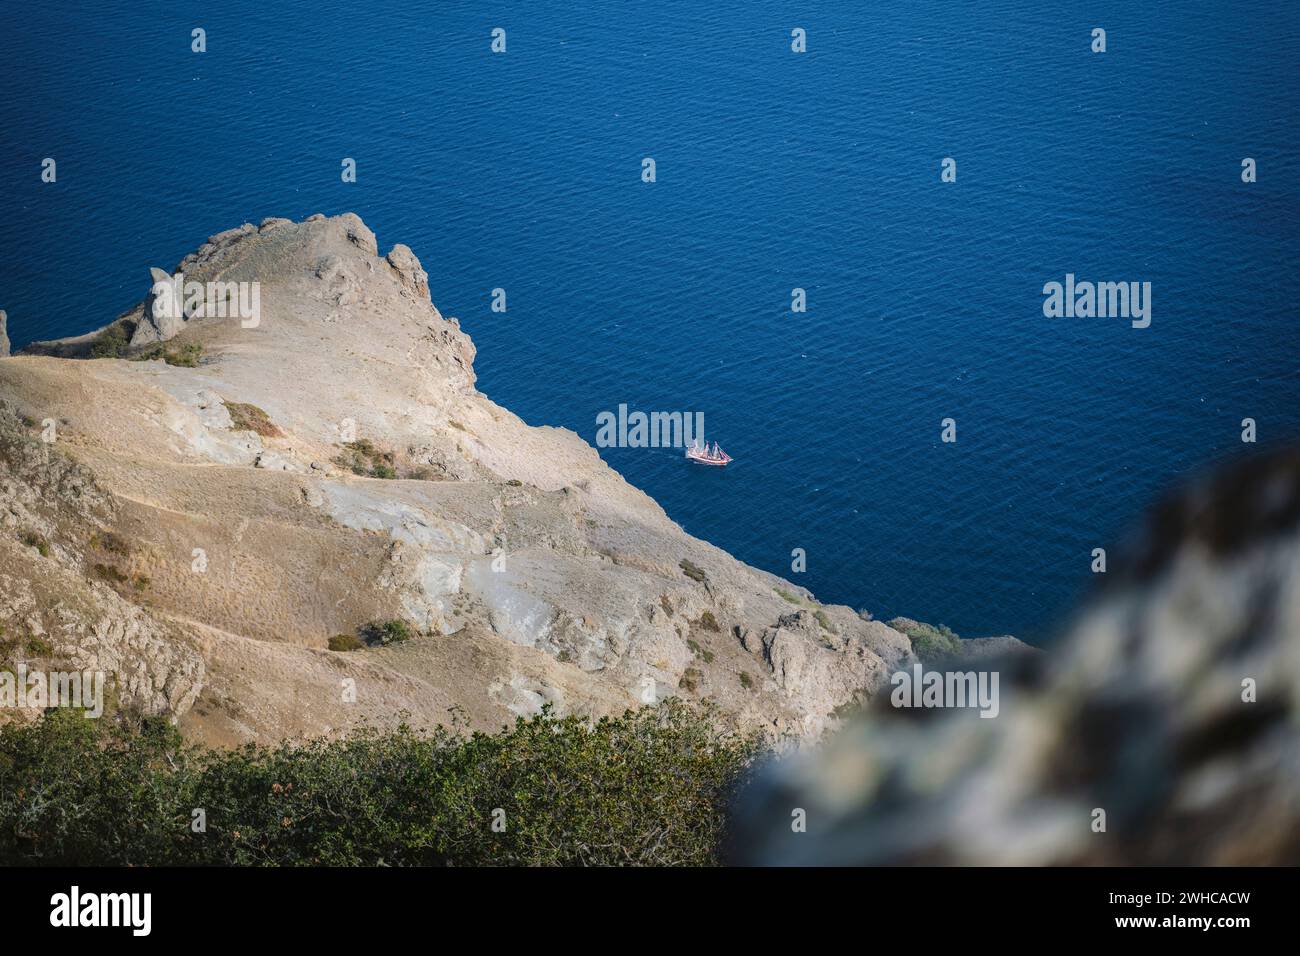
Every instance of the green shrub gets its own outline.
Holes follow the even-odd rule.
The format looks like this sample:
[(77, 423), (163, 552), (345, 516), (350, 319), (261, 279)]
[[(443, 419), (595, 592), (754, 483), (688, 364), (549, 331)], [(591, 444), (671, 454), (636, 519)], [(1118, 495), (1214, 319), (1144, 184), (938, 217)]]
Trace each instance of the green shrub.
[(936, 662), (953, 655), (960, 655), (962, 648), (960, 638), (950, 629), (942, 624), (937, 627), (919, 622), (910, 621), (905, 623), (897, 619), (889, 624), (909, 636), (913, 651), (922, 662)]
[(48, 542), (41, 534), (31, 531), (25, 531), (20, 534), (20, 539), (23, 544), (29, 547), (35, 548), (42, 557), (49, 557), (50, 553), (50, 547)]
[(354, 635), (346, 634), (339, 634), (329, 638), (328, 646), (331, 651), (348, 652), (361, 649), (365, 646), (363, 642)]
[(170, 365), (186, 367), (197, 367), (202, 353), (202, 343), (190, 343), (184, 345), (177, 351), (169, 352), (164, 355), (165, 362)]
[(201, 343), (192, 343), (184, 345), (177, 349), (167, 349), (160, 343), (154, 345), (132, 357), (132, 361), (147, 361), (162, 358), (168, 365), (186, 367), (197, 367), (202, 354), (203, 347)]
[(682, 559), (678, 565), (688, 578), (701, 583), (707, 583), (707, 574), (700, 568), (687, 559)]
[(714, 653), (708, 649), (704, 648), (693, 639), (687, 639), (688, 648), (696, 655), (700, 657), (707, 663), (712, 663), (715, 658)]
[(802, 602), (800, 598), (788, 591), (781, 588), (774, 588), (775, 593), (788, 602), (795, 605), (800, 605)]
[(753, 688), (754, 684), (752, 677), (748, 672), (739, 672), (739, 679), (742, 686), (743, 687), (748, 690)]
[[(557, 718), (548, 711), (495, 733), (461, 737), (443, 729), (422, 736), (403, 726), (391, 731), (358, 730), (341, 739), (218, 750), (183, 745), (176, 730), (163, 719), (87, 718), (60, 708), (31, 724), (0, 727), (0, 864), (94, 865), (704, 865), (716, 863), (725, 835), (725, 807), (733, 789), (744, 782), (757, 749), (753, 741), (717, 730), (712, 713), (671, 701), (593, 723), (577, 717)], [(206, 832), (191, 830), (194, 808), (205, 810)], [(504, 832), (493, 831), (494, 816), (504, 821)]]
[(92, 358), (119, 358), (123, 356), (127, 348), (129, 340), (123, 323), (116, 323), (107, 327), (96, 339), (91, 347), (90, 353)]
[(711, 611), (706, 610), (702, 614), (698, 623), (703, 629), (715, 632), (720, 632), (720, 627), (715, 617)]
[(837, 630), (823, 609), (817, 609), (814, 614), (821, 627), (832, 634), (838, 634)]
[(385, 621), (368, 623), (360, 629), (361, 638), (368, 644), (385, 646), (405, 642), (415, 635), (415, 631), (404, 621), (397, 618)]
[(344, 444), (345, 453), (335, 458), (336, 463), (358, 475), (378, 478), (393, 479), (398, 477), (395, 465), (394, 453), (381, 450), (368, 439), (361, 439)]

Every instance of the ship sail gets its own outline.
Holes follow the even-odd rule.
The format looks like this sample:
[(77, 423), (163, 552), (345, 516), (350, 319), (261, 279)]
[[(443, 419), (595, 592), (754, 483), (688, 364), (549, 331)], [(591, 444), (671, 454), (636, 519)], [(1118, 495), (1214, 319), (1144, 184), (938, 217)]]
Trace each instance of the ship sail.
[(728, 464), (732, 459), (720, 446), (715, 440), (711, 446), (707, 441), (702, 443), (697, 437), (686, 450), (685, 457), (697, 463), (719, 466)]

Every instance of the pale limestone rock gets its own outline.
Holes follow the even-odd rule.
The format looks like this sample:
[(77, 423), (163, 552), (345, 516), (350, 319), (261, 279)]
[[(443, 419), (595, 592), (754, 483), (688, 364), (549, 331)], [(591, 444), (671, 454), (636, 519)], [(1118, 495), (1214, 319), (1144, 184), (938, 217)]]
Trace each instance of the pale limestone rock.
[(421, 266), (419, 261), (409, 247), (399, 243), (387, 254), (386, 261), (396, 272), (403, 287), (413, 295), (422, 300), (429, 299), (428, 276)]
[[(221, 231), (181, 262), (188, 281), (258, 281), (263, 319), (255, 330), (234, 321), (196, 316), (185, 324), (185, 341), (203, 345), (204, 362), (196, 369), (141, 362), (83, 362), (50, 357), (0, 365), (0, 395), (76, 421), (76, 442), (67, 447), (93, 471), (117, 517), (99, 520), (132, 544), (132, 573), (149, 576), (147, 591), (117, 586), (118, 600), (138, 601), (147, 616), (192, 624), (206, 668), (205, 689), (182, 723), (190, 737), (224, 743), (336, 731), (360, 721), (391, 722), (405, 709), (416, 724), (445, 723), (454, 704), (481, 730), (551, 700), (563, 713), (614, 714), (644, 701), (644, 692), (716, 701), (724, 720), (774, 736), (809, 740), (837, 722), (836, 709), (877, 695), (889, 670), (912, 660), (907, 638), (846, 608), (819, 605), (804, 591), (685, 534), (653, 501), (607, 467), (594, 449), (569, 430), (527, 425), (474, 389), (474, 343), (430, 302), (427, 275), (412, 251), (399, 244), (381, 259), (373, 233), (353, 214)], [(324, 651), (330, 636), (395, 617), (425, 633), (401, 646), (343, 654)], [(275, 427), (265, 435), (233, 430), (225, 402), (255, 405)], [(85, 543), (54, 535), (54, 554), (84, 577), (103, 556), (79, 557)], [(345, 708), (336, 701), (340, 673), (371, 689)], [(14, 473), (8, 498), (25, 501), (32, 487)], [(76, 354), (64, 343), (42, 343), (42, 355)], [(683, 561), (702, 570), (704, 582), (683, 572)], [(799, 596), (795, 612), (780, 591)]]
[[(185, 317), (183, 313), (183, 301), (179, 301), (171, 289), (172, 277), (161, 269), (150, 268), (152, 284), (143, 306), (142, 320), (137, 324), (129, 343), (133, 347), (165, 341), (175, 336), (185, 324)], [(158, 288), (160, 282), (168, 287), (165, 291)]]

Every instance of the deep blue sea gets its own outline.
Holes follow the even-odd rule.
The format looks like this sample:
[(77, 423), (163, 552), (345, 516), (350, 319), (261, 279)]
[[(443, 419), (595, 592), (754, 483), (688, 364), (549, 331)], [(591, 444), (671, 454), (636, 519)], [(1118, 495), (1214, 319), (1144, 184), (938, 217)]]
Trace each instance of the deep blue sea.
[[(844, 2), (322, 3), (227, 0), (221, 3), (3, 4), (0, 15), (0, 297), (15, 345), (96, 328), (145, 295), (149, 266), (170, 267), (212, 233), (249, 221), (355, 210), (377, 233), (382, 250), (404, 241), (428, 269), (435, 304), (475, 338), (480, 389), (532, 423), (569, 426), (593, 443), (601, 410), (704, 411), (707, 433), (736, 458), (725, 470), (686, 465), (676, 450), (606, 449), (603, 456), (690, 532), (807, 586), (823, 600), (945, 623), (967, 636), (1007, 632), (1045, 641), (1089, 582), (1090, 550), (1113, 544), (1160, 489), (1241, 450), (1241, 419), (1256, 418), (1261, 446), (1300, 436), (1297, 221), (1300, 210), (1300, 5), (1293, 2)], [(1042, 286), (1070, 272), (1085, 280), (1151, 282), (1152, 326), (1135, 330), (1125, 319), (1044, 318)], [(57, 183), (40, 183), (42, 158), (57, 159)], [(791, 314), (791, 288), (807, 290), (807, 313)], [(341, 182), (341, 158), (357, 159), (357, 183)], [(490, 30), (506, 29), (507, 53), (490, 52)], [(507, 313), (490, 311), (492, 288), (507, 289)], [(1092, 28), (1107, 30), (1107, 52), (1090, 52)], [(957, 160), (957, 182), (940, 182), (942, 158)], [(1258, 182), (1241, 182), (1242, 158), (1257, 160)], [(193, 28), (206, 29), (207, 53), (190, 52)], [(790, 51), (793, 28), (807, 30), (807, 53)], [(943, 418), (956, 419), (957, 442), (939, 441)], [(790, 572), (793, 548), (807, 550), (807, 572)], [(655, 159), (657, 182), (641, 182), (642, 158)]]

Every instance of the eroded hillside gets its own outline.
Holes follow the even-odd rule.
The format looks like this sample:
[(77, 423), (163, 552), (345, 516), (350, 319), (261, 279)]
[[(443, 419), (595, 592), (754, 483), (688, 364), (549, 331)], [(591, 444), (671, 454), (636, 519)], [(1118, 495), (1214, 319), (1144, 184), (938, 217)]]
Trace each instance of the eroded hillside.
[(373, 233), (353, 214), (295, 222), (273, 218), (214, 236), (173, 270), (197, 282), (259, 283), (260, 313), (254, 322), (200, 308), (175, 316), (158, 306), (155, 293), (103, 330), (0, 360), (4, 445), (0, 618), (13, 656), (99, 663), (116, 673), (125, 700), (176, 716), (190, 737), (218, 744), (333, 733), (359, 722), (433, 724), (460, 721), (487, 729), (551, 703), (559, 713), (609, 713), (669, 695), (714, 702), (735, 723), (780, 737), (815, 737), (844, 705), (870, 697), (893, 670), (913, 660), (907, 636), (846, 607), (820, 605), (802, 588), (747, 566), (685, 533), (570, 430), (529, 426), (474, 389), (474, 344), (430, 302), (428, 275), (405, 245), (381, 255)]

